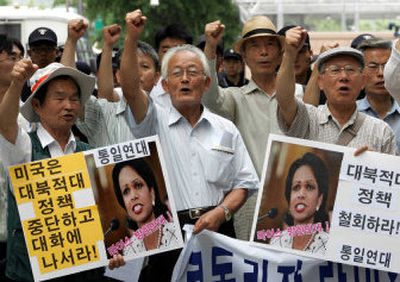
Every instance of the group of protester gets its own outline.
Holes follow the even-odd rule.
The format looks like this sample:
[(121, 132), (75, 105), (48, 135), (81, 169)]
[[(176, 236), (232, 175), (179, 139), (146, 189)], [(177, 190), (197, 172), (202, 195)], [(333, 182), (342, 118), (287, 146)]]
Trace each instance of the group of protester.
[[(103, 31), (104, 44), (97, 72), (97, 98), (94, 94), (95, 78), (76, 69), (75, 52), (77, 42), (86, 30), (88, 24), (80, 20), (72, 20), (68, 25), (68, 37), (59, 63), (55, 62), (57, 57), (57, 37), (49, 28), (36, 29), (29, 38), (29, 59), (24, 57), (24, 49), (17, 40), (1, 35), (0, 50), (0, 152), (2, 167), (0, 196), (7, 199), (7, 234), (0, 239), (7, 240), (6, 280), (15, 281), (29, 281), (33, 279), (15, 199), (5, 171), (8, 166), (67, 154), (158, 134), (167, 165), (166, 169), (181, 224), (194, 224), (194, 234), (206, 229), (248, 241), (264, 159), (268, 134), (274, 133), (357, 148), (359, 152), (367, 149), (390, 154), (396, 154), (400, 139), (400, 111), (396, 100), (400, 100), (400, 92), (397, 73), (400, 59), (400, 44), (376, 38), (365, 40), (355, 48), (330, 46), (318, 56), (312, 71), (311, 65), (313, 56), (307, 31), (298, 26), (288, 27), (278, 32), (272, 22), (265, 16), (256, 16), (245, 22), (240, 39), (225, 51), (221, 44), (225, 27), (219, 20), (206, 24), (201, 49), (193, 45), (192, 37), (179, 25), (170, 25), (159, 31), (155, 37), (155, 48), (139, 40), (148, 20), (139, 9), (126, 14), (125, 20), (126, 30), (123, 49), (116, 57), (115, 46), (122, 35), (122, 28), (116, 24), (105, 27)], [(169, 281), (180, 250), (154, 255), (146, 260), (140, 276), (140, 281)], [(99, 269), (56, 279), (62, 281), (107, 280)], [(118, 255), (110, 260), (110, 269), (124, 265), (123, 257)], [(77, 139), (72, 132), (75, 125), (87, 139), (89, 145)], [(244, 62), (250, 71), (249, 81), (244, 77)], [(21, 98), (26, 88), (30, 90), (22, 105)], [(5, 226), (5, 213), (1, 212), (1, 229)], [(356, 101), (364, 88), (365, 96), (362, 100)], [(322, 97), (326, 97), (326, 103), (319, 105)]]

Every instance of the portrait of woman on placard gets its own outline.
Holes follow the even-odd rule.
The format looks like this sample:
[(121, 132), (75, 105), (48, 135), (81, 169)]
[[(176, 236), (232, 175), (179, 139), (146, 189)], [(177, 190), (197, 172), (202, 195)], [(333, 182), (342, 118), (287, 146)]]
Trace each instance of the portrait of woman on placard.
[[(327, 167), (323, 160), (313, 153), (305, 153), (302, 157), (294, 161), (290, 166), (286, 180), (285, 191), (285, 198), (288, 204), (288, 210), (284, 216), (284, 226), (281, 235), (273, 238), (270, 242), (271, 245), (305, 251), (315, 254), (325, 254), (326, 250), (326, 246), (329, 236), (326, 225), (330, 221), (326, 208), (329, 185), (329, 175)], [(309, 226), (305, 233), (303, 228), (299, 228)]]
[[(123, 255), (129, 255), (160, 248), (164, 248), (178, 243), (178, 239), (175, 233), (175, 227), (174, 223), (169, 221), (171, 217), (167, 207), (160, 199), (157, 183), (150, 167), (144, 159), (135, 159), (115, 164), (113, 169), (112, 176), (114, 191), (119, 204), (127, 212), (129, 227), (131, 235), (130, 241), (123, 250)], [(147, 232), (143, 238), (138, 238), (134, 232), (151, 223), (154, 225), (156, 219), (162, 215), (165, 217), (165, 224), (160, 225), (156, 230), (154, 230), (146, 228)]]

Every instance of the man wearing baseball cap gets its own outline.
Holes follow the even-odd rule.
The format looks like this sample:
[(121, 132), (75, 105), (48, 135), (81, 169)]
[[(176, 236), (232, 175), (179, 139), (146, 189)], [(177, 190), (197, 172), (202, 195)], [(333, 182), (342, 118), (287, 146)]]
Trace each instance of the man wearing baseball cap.
[[(262, 16), (255, 16), (244, 23), (241, 37), (234, 46), (235, 51), (241, 54), (251, 73), (251, 80), (247, 85), (240, 87), (218, 88), (216, 81), (216, 73), (212, 74), (213, 82), (209, 90), (203, 96), (203, 104), (214, 112), (232, 121), (238, 128), (243, 138), (259, 177), (261, 176), (268, 136), (271, 133), (281, 134), (276, 117), (277, 105), (275, 97), (275, 88), (276, 76), (281, 60), (283, 37), (278, 34), (274, 25), (269, 18)], [(250, 235), (250, 231), (256, 199), (255, 195), (250, 197), (242, 209), (235, 216), (235, 226), (238, 238), (248, 240)], [(205, 29), (206, 43), (205, 52), (210, 64), (214, 64), (217, 43), (222, 36), (225, 27), (219, 20), (206, 25)], [(298, 90), (302, 91), (301, 85)]]
[(331, 49), (319, 55), (317, 65), (319, 74), (318, 84), (327, 96), (327, 104), (317, 107), (305, 104), (294, 97), (295, 84), (294, 65), (296, 57), (304, 42), (305, 32), (301, 27), (296, 27), (286, 31), (285, 50), (280, 68), (277, 77), (277, 83), (278, 119), (280, 128), (289, 136), (342, 145), (358, 148), (369, 149), (382, 153), (395, 154), (396, 148), (394, 133), (386, 123), (381, 120), (366, 115), (357, 111), (356, 100), (360, 92), (365, 85), (365, 77), (363, 73), (364, 63), (363, 53), (350, 47), (339, 47)]
[(220, 86), (224, 88), (231, 87), (240, 87), (244, 85), (248, 84), (249, 80), (246, 79), (244, 75), (244, 63), (241, 55), (231, 48), (224, 51), (222, 64), (223, 70), (221, 73), (218, 74), (219, 87)]
[(29, 48), (27, 52), (31, 59), (33, 63), (38, 65), (40, 69), (41, 68), (45, 68), (48, 64), (55, 62), (57, 55), (57, 36), (54, 31), (48, 28), (44, 27), (39, 27), (33, 31), (29, 36), (28, 41)]
[[(46, 27), (39, 27), (30, 33), (28, 40), (28, 48), (27, 52), (33, 64), (37, 64), (39, 68), (43, 68), (51, 63), (55, 62), (58, 55), (57, 44), (57, 36), (54, 31)], [(21, 100), (24, 102), (31, 94), (31, 90), (28, 82), (24, 86), (22, 90)]]
[[(45, 68), (40, 69), (28, 59), (22, 59), (15, 64), (12, 73), (12, 82), (0, 104), (0, 157), (5, 166), (20, 164), (52, 157), (60, 156), (89, 149), (88, 145), (75, 139), (71, 129), (83, 105), (91, 94), (94, 87), (94, 78), (58, 63), (52, 63)], [(32, 272), (15, 199), (10, 185), (8, 191), (8, 243), (6, 273), (7, 277), (13, 281), (33, 281)], [(17, 118), (19, 111), (30, 122), (38, 122), (37, 129), (28, 133), (17, 125)], [(32, 94), (20, 109), (19, 102), (22, 88), (26, 80), (31, 76)], [(102, 275), (94, 271), (71, 275), (69, 281), (83, 281), (91, 278), (98, 279), (97, 275)]]

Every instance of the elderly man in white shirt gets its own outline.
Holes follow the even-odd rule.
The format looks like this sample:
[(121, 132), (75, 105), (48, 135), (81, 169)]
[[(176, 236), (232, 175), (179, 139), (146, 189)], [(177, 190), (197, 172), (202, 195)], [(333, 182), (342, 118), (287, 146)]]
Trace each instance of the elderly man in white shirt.
[[(126, 16), (127, 34), (121, 64), (121, 83), (124, 95), (131, 108), (136, 124), (132, 129), (135, 136), (142, 137), (154, 134), (159, 134), (165, 158), (170, 163), (167, 170), (175, 201), (180, 219), (193, 219), (195, 234), (206, 228), (217, 232), (223, 224), (229, 223), (231, 215), (246, 201), (248, 189), (257, 189), (258, 179), (242, 139), (237, 129), (231, 122), (212, 113), (201, 105), (201, 97), (210, 85), (209, 69), (203, 53), (194, 46), (186, 45), (172, 49), (164, 56), (162, 67), (163, 85), (170, 95), (173, 107), (169, 109), (164, 109), (154, 104), (140, 88), (137, 80), (132, 79), (137, 73), (137, 59), (136, 55), (138, 37), (143, 30), (146, 18), (141, 14), (139, 9)], [(233, 237), (233, 225), (227, 233)]]
[[(258, 185), (258, 178), (240, 134), (231, 122), (210, 112), (201, 105), (201, 97), (210, 85), (210, 72), (205, 56), (200, 49), (191, 45), (183, 45), (170, 49), (163, 58), (162, 67), (163, 87), (170, 94), (172, 107), (162, 107), (153, 102), (140, 87), (137, 64), (137, 42), (146, 20), (139, 9), (126, 15), (126, 26), (127, 34), (125, 38), (124, 51), (121, 61), (121, 84), (125, 98), (133, 113), (134, 123), (132, 129), (134, 136), (141, 137), (158, 134), (164, 156), (167, 161), (167, 171), (181, 226), (188, 223), (193, 225), (195, 234), (206, 228), (235, 238), (235, 233), (231, 217), (247, 199), (248, 191), (256, 189)], [(174, 264), (179, 254), (168, 252), (164, 258), (155, 256), (149, 257), (149, 264), (142, 270), (141, 277), (145, 277), (143, 281), (160, 281), (160, 276), (165, 281), (170, 281)], [(109, 265), (111, 269), (122, 264), (122, 258), (114, 258)], [(148, 266), (152, 269), (157, 269), (157, 273), (145, 270)]]

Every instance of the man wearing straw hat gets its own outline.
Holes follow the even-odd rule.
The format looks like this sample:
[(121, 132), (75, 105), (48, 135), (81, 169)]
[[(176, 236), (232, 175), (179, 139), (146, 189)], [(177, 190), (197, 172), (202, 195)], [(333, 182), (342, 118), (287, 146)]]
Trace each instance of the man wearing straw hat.
[[(83, 105), (91, 94), (94, 87), (94, 78), (58, 63), (53, 63), (44, 68), (37, 70), (38, 66), (27, 59), (23, 59), (15, 64), (12, 73), (12, 82), (0, 104), (0, 158), (6, 166), (15, 165), (47, 158), (60, 156), (89, 149), (88, 145), (74, 139), (71, 129)], [(13, 281), (33, 281), (32, 272), (15, 199), (11, 187), (8, 191), (8, 235), (9, 241), (7, 253), (7, 259), (6, 276)], [(65, 281), (78, 281), (95, 279), (97, 281), (101, 276), (101, 272), (90, 271), (68, 276)], [(28, 122), (38, 122), (37, 129), (28, 133), (17, 125), (17, 120), (19, 109)], [(32, 75), (30, 81), (32, 94), (20, 109), (19, 102), (22, 88), (26, 81)]]
[[(275, 26), (270, 19), (264, 16), (255, 16), (247, 21), (243, 27), (241, 39), (235, 43), (235, 51), (241, 54), (251, 73), (250, 83), (240, 88), (232, 87), (223, 89), (217, 87), (216, 74), (212, 74), (213, 82), (211, 88), (203, 97), (203, 103), (214, 112), (231, 120), (238, 128), (242, 136), (258, 175), (261, 176), (267, 141), (269, 133), (281, 134), (276, 117), (277, 104), (275, 96), (275, 87), (276, 75), (281, 59), (283, 37), (277, 34)], [(251, 221), (253, 215), (256, 195), (248, 199), (244, 207), (235, 215), (235, 227), (238, 238), (249, 240)], [(219, 20), (206, 25), (205, 32), (207, 44), (204, 51), (211, 64), (215, 62), (215, 55), (217, 43), (222, 36), (224, 27)]]

